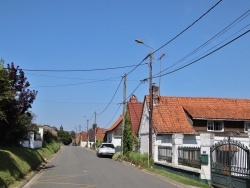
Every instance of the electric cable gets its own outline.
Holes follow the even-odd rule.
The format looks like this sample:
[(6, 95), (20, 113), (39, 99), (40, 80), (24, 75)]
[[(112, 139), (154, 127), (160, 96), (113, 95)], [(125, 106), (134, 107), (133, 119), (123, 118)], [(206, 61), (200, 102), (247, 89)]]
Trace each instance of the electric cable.
[[(220, 0), (208, 10), (192, 23), (178, 34), (163, 45), (159, 48), (151, 53), (152, 54), (153, 54), (161, 49), (173, 41), (185, 32), (194, 25), (205, 16), (213, 9), (217, 6), (223, 1), (221, 0)], [(143, 60), (128, 73), (126, 74), (128, 75), (130, 74), (148, 58), (150, 54), (148, 54)]]
[(122, 104), (119, 104), (119, 106), (114, 115), (111, 119), (106, 125), (107, 126), (102, 127), (105, 128), (111, 124), (109, 123), (111, 123), (118, 112)]
[(117, 93), (118, 89), (119, 89), (121, 84), (124, 77), (123, 76), (113, 96), (108, 104), (102, 112), (96, 114), (99, 115), (100, 115), (105, 112), (110, 105), (114, 98)]
[(249, 31), (250, 33), (250, 30), (248, 30), (242, 34), (238, 36), (232, 40), (223, 45), (207, 54), (199, 58), (198, 59), (191, 62), (181, 67), (167, 73), (157, 76), (156, 76), (152, 78), (157, 78), (161, 76), (165, 76), (169, 74), (171, 74), (182, 69), (187, 67), (199, 61), (212, 54), (228, 45), (233, 42), (237, 40), (248, 33)]
[(200, 20), (206, 15), (213, 9), (217, 6), (223, 1), (221, 0), (220, 0), (201, 16), (197, 19), (191, 24), (186, 28), (174, 37), (166, 43), (153, 52), (152, 54), (158, 51), (170, 43), (186, 31), (190, 28)]
[(248, 10), (235, 20), (223, 29), (218, 33), (211, 38), (207, 41), (194, 50), (190, 53), (172, 65), (170, 66), (166, 69), (156, 74), (155, 76), (164, 72), (175, 66), (186, 59), (192, 55), (196, 53), (203, 48), (213, 41), (213, 40), (217, 38), (229, 30), (237, 24), (243, 20), (250, 15), (250, 10)]
[[(126, 65), (128, 66), (112, 67), (104, 68), (88, 69), (67, 69), (63, 70), (53, 69), (55, 70), (51, 69), (26, 69), (22, 69), (23, 71), (34, 72), (86, 72), (101, 71), (112, 70), (121, 69), (133, 67), (138, 67), (139, 65)], [(145, 64), (140, 64), (140, 65), (144, 65)], [(148, 63), (144, 63), (146, 64)]]
[(105, 79), (101, 80), (98, 80), (86, 82), (81, 83), (67, 84), (56, 85), (50, 86), (33, 86), (30, 88), (40, 88), (49, 87), (47, 88), (54, 87), (61, 87), (70, 86), (81, 85), (88, 84), (92, 83), (101, 82), (112, 80), (120, 77), (114, 77), (112, 78)]
[[(190, 62), (194, 61), (194, 60), (198, 59), (198, 58), (203, 56), (203, 54), (205, 54), (209, 52), (213, 49), (215, 48), (226, 41), (233, 36), (237, 34), (246, 28), (250, 26), (250, 24), (247, 25), (238, 31), (228, 37), (219, 43), (209, 49), (203, 53), (189, 61)], [(177, 67), (179, 68), (182, 66)]]

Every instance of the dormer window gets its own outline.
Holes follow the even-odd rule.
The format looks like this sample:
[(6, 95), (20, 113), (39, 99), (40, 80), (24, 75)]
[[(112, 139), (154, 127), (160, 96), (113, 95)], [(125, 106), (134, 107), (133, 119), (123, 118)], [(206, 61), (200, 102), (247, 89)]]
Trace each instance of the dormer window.
[(244, 124), (244, 131), (247, 132), (248, 132), (248, 129), (250, 129), (250, 121), (246, 122)]
[(207, 131), (208, 131), (223, 132), (224, 130), (224, 125), (223, 121), (207, 121)]

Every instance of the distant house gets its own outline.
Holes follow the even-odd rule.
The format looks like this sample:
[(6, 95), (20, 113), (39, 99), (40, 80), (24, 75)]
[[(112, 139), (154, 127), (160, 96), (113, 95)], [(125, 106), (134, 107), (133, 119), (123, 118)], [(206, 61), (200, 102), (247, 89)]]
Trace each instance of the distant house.
[[(137, 97), (134, 95), (133, 94), (130, 98), (129, 102), (127, 102), (127, 110), (126, 112), (129, 116), (132, 129), (134, 135), (137, 140), (139, 128), (142, 111), (143, 103), (138, 101)], [(114, 144), (115, 148), (117, 146), (121, 146), (122, 134), (122, 130), (123, 116), (122, 114), (108, 130), (107, 130), (105, 138), (106, 141)]]
[(101, 128), (97, 127), (94, 131), (94, 129), (89, 129), (88, 132), (88, 147), (93, 147), (93, 144), (99, 140), (104, 140), (105, 132), (106, 134), (107, 129), (103, 128)]
[(130, 121), (134, 135), (137, 137), (138, 135), (139, 128), (142, 112), (143, 108), (143, 104), (142, 102), (138, 102), (137, 96), (133, 95), (132, 96), (127, 104), (127, 113), (129, 114), (130, 120)]
[(47, 126), (40, 126), (43, 128), (44, 132), (47, 131), (51, 133), (52, 135), (57, 136), (58, 135), (58, 131), (51, 127)]
[(106, 142), (113, 143), (115, 147), (120, 146), (121, 146), (122, 132), (122, 127), (123, 115), (121, 115), (115, 122), (106, 132), (105, 140)]
[[(172, 134), (179, 133), (184, 134), (184, 142), (193, 144), (195, 135), (206, 132), (212, 133), (216, 136), (236, 136), (247, 137), (247, 131), (250, 127), (250, 100), (246, 99), (213, 98), (191, 97), (178, 97), (154, 96), (153, 107), (153, 125), (152, 123), (153, 131), (153, 139), (152, 146), (155, 142), (166, 143), (171, 143)], [(141, 153), (147, 153), (148, 151), (149, 119), (149, 96), (145, 96), (142, 116), (139, 131), (141, 145), (140, 149)]]
[(40, 148), (42, 147), (43, 139), (44, 129), (43, 127), (39, 127), (39, 131), (38, 132), (32, 131), (31, 130), (28, 134), (28, 139), (26, 140), (21, 141), (21, 143), (20, 143), (23, 147), (35, 149), (36, 148)]
[(86, 147), (88, 142), (88, 136), (87, 132), (83, 132), (81, 133), (81, 137), (80, 146), (82, 147)]

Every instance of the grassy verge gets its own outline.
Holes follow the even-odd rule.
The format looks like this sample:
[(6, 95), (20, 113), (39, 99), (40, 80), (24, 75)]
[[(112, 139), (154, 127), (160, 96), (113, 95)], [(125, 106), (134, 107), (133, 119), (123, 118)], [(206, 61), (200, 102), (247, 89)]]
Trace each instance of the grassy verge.
[(45, 144), (43, 148), (35, 149), (31, 149), (19, 147), (0, 147), (0, 159), (1, 157), (0, 164), (0, 188), (4, 188), (7, 187), (17, 181), (21, 179), (30, 172), (36, 170), (41, 164), (43, 162), (48, 158), (51, 156), (60, 149), (60, 145), (55, 142), (53, 142), (49, 144)]
[(122, 161), (126, 161), (130, 162), (136, 166), (140, 168), (142, 168), (156, 174), (158, 174), (169, 179), (176, 181), (185, 185), (195, 186), (198, 187), (205, 188), (209, 188), (209, 185), (199, 182), (189, 178), (178, 175), (162, 170), (154, 168), (153, 167), (153, 161), (151, 160), (149, 161), (150, 165), (150, 168), (148, 165), (148, 159), (147, 155), (142, 155), (138, 153), (132, 152), (127, 156), (121, 156), (120, 153), (116, 153), (113, 157), (114, 160)]

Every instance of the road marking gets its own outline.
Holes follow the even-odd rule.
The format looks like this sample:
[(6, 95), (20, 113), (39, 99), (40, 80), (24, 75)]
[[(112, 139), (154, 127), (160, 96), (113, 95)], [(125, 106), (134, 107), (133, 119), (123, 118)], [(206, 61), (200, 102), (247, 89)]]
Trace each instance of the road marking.
[(83, 184), (69, 183), (54, 182), (48, 182), (44, 181), (46, 182), (38, 182), (36, 183), (43, 184), (51, 184), (66, 185), (70, 185), (81, 186), (83, 188), (87, 188), (96, 187), (96, 185), (87, 184)]
[[(87, 176), (87, 174), (78, 174), (74, 175), (69, 175), (61, 176), (57, 176), (57, 178), (45, 179), (40, 180), (37, 182), (47, 182), (60, 179), (65, 179), (74, 177)], [(46, 177), (50, 177), (52, 176), (48, 176)], [(55, 175), (54, 177), (56, 177)]]

